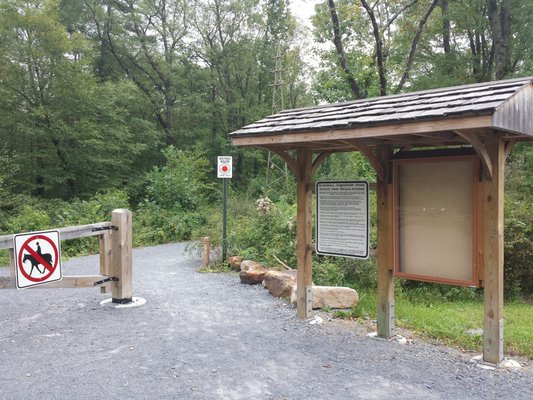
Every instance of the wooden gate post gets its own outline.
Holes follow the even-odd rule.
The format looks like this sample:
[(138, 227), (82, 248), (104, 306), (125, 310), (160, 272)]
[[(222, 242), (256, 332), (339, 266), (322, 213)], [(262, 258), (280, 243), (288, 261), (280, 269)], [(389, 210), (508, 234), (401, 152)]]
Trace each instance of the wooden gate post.
[[(111, 245), (111, 234), (108, 230), (105, 233), (99, 236), (99, 243), (100, 265), (100, 274), (104, 276), (111, 276), (111, 256), (112, 252)], [(100, 289), (101, 293), (104, 294), (109, 292), (109, 288), (106, 286), (102, 286)]]
[(379, 337), (390, 338), (393, 336), (394, 324), (395, 320), (394, 313), (394, 285), (392, 259), (391, 255), (392, 245), (392, 185), (390, 181), (392, 171), (390, 166), (389, 157), (390, 149), (385, 146), (378, 148), (377, 155), (383, 169), (383, 176), (377, 178), (377, 286), (377, 328)]
[(305, 319), (309, 317), (310, 307), (312, 299), (312, 238), (312, 151), (305, 149), (298, 149), (298, 173), (296, 177), (297, 183), (297, 318)]
[(207, 268), (209, 267), (210, 261), (210, 253), (211, 249), (210, 242), (210, 238), (208, 237), (204, 237), (203, 240), (203, 251), (204, 267)]
[(130, 210), (124, 209), (117, 209), (112, 212), (112, 224), (117, 230), (113, 231), (111, 237), (111, 274), (120, 280), (112, 285), (112, 303), (128, 303), (132, 301), (132, 214)]
[(485, 179), (482, 184), (483, 190), (483, 240), (484, 276), (483, 280), (484, 286), (484, 321), (483, 344), (483, 361), (498, 364), (503, 360), (503, 328), (504, 324), (503, 311), (503, 296), (504, 230), (504, 178), (505, 148), (504, 143), (496, 133), (486, 141), (485, 146), (491, 160), (493, 173), (492, 179)]

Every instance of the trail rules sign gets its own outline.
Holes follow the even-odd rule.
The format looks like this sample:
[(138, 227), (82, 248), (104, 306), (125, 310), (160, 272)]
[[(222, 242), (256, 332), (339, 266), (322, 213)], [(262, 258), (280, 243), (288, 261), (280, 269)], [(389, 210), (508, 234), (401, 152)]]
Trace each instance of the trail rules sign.
[(230, 156), (218, 156), (217, 158), (218, 162), (217, 171), (217, 177), (220, 178), (232, 178), (232, 157)]
[(59, 231), (55, 230), (51, 231), (35, 232), (14, 235), (14, 246), (16, 270), (16, 283), (18, 289), (45, 284), (62, 280), (61, 261), (61, 255)]
[(316, 187), (316, 254), (366, 259), (369, 254), (369, 230), (368, 183), (364, 181), (343, 181), (339, 182), (317, 182)]

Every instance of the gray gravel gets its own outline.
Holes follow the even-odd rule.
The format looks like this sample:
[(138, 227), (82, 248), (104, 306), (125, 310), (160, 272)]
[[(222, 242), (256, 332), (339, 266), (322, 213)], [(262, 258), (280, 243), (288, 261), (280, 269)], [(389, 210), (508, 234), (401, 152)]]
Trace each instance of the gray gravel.
[[(295, 318), (295, 309), (270, 295), (262, 287), (241, 285), (236, 276), (197, 273), (200, 260), (185, 257), (183, 243), (134, 250), (134, 295), (148, 300), (143, 307), (123, 309), (102, 306), (98, 303), (109, 296), (100, 294), (97, 289), (62, 289), (0, 290), (0, 399), (407, 399), (533, 399), (533, 370), (529, 366), (518, 371), (504, 370), (487, 371), (468, 363), (470, 355), (417, 340), (407, 345), (367, 337), (365, 329), (357, 324), (328, 319), (323, 313), (324, 323), (313, 325)], [(98, 257), (90, 256), (64, 262), (64, 275), (98, 273)]]

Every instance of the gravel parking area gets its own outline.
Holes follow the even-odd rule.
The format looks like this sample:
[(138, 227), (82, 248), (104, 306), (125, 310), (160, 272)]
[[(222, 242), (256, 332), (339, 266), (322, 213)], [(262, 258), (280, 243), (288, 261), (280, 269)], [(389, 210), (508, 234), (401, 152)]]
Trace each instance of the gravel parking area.
[[(260, 286), (241, 285), (236, 275), (197, 273), (201, 260), (185, 255), (185, 243), (134, 249), (134, 295), (146, 299), (146, 305), (133, 308), (116, 308), (99, 304), (110, 295), (101, 295), (98, 289), (56, 289), (0, 290), (0, 399), (396, 399), (533, 399), (533, 368), (527, 367), (517, 370), (484, 370), (469, 362), (471, 355), (418, 340), (406, 344), (367, 337), (366, 328), (353, 322), (330, 320), (322, 313), (323, 323), (297, 320), (294, 309), (284, 301), (274, 298)], [(64, 262), (64, 275), (95, 274), (98, 270), (98, 256), (89, 256)]]

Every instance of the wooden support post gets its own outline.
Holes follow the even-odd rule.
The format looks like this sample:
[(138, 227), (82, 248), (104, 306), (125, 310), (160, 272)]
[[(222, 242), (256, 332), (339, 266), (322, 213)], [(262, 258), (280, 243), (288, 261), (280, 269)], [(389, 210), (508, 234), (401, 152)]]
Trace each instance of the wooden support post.
[(132, 212), (126, 209), (118, 209), (113, 211), (112, 216), (112, 223), (118, 230), (112, 232), (111, 237), (111, 269), (112, 275), (118, 277), (120, 280), (112, 285), (112, 299), (113, 303), (128, 303), (132, 301)]
[(298, 168), (298, 172), (296, 177), (297, 183), (297, 316), (303, 320), (309, 317), (312, 301), (312, 290), (310, 289), (312, 285), (312, 249), (313, 249), (312, 236), (312, 151), (305, 149), (299, 149), (297, 154)]
[(16, 266), (15, 253), (14, 248), (10, 248), (9, 250), (10, 264), (10, 275), (11, 277), (15, 277), (16, 275)]
[(486, 141), (485, 145), (492, 164), (493, 175), (491, 179), (484, 180), (482, 184), (483, 190), (483, 216), (484, 280), (484, 323), (483, 346), (483, 361), (498, 364), (503, 360), (503, 327), (504, 323), (503, 310), (503, 284), (504, 224), (504, 181), (505, 143), (496, 135)]
[(377, 247), (378, 251), (377, 258), (377, 268), (378, 272), (377, 281), (378, 290), (377, 297), (377, 314), (378, 336), (389, 339), (393, 336), (394, 324), (394, 284), (392, 266), (392, 259), (391, 255), (392, 247), (392, 185), (390, 182), (391, 169), (389, 165), (389, 155), (390, 151), (388, 147), (380, 147), (377, 152), (378, 158), (384, 172), (382, 177), (378, 177), (377, 184)]
[(210, 241), (209, 237), (204, 237), (203, 240), (203, 251), (204, 267), (207, 268), (209, 267), (210, 261)]
[[(99, 241), (100, 267), (100, 274), (104, 276), (109, 276), (111, 272), (111, 256), (112, 252), (111, 245), (111, 236), (109, 232), (106, 232), (98, 237)], [(101, 293), (104, 294), (109, 292), (109, 288), (106, 286), (102, 286), (100, 289)]]

